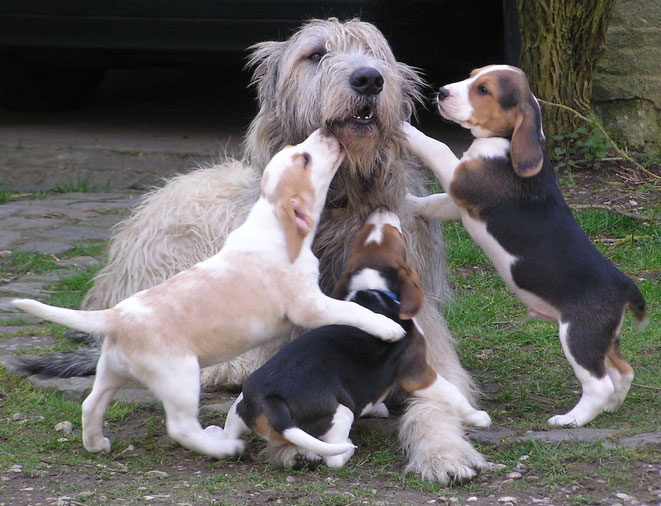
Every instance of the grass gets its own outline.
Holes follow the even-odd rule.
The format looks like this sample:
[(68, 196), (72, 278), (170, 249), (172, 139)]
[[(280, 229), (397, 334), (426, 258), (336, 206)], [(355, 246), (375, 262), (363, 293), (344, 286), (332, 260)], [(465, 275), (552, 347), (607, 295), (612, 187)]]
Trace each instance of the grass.
[[(68, 496), (81, 503), (102, 501), (138, 504), (149, 501), (221, 504), (249, 504), (281, 501), (291, 504), (358, 504), (393, 498), (396, 502), (423, 503), (443, 496), (464, 503), (471, 495), (481, 498), (513, 495), (523, 499), (548, 496), (563, 504), (595, 504), (615, 501), (614, 493), (626, 492), (643, 501), (654, 502), (661, 459), (657, 451), (614, 446), (610, 442), (583, 444), (552, 444), (532, 441), (498, 446), (476, 445), (488, 460), (505, 465), (504, 469), (492, 471), (489, 479), (448, 488), (402, 473), (405, 465), (396, 436), (369, 432), (357, 432), (352, 438), (360, 449), (343, 469), (333, 470), (322, 467), (315, 472), (275, 469), (258, 456), (264, 442), (255, 437), (248, 438), (248, 454), (238, 460), (214, 461), (178, 447), (166, 437), (162, 411), (133, 406), (112, 405), (106, 418), (114, 451), (107, 456), (85, 453), (80, 438), (80, 405), (57, 393), (34, 389), (26, 380), (0, 370), (0, 441), (12, 443), (0, 445), (0, 472), (18, 463), (24, 470), (11, 481), (0, 482), (0, 494), (23, 498), (21, 488), (43, 487), (43, 496)], [(526, 309), (509, 293), (487, 259), (458, 223), (445, 223), (444, 229), (447, 246), (449, 276), (455, 295), (445, 314), (458, 342), (461, 361), (485, 391), (483, 403), (497, 425), (520, 431), (544, 430), (548, 416), (570, 409), (578, 399), (579, 385), (561, 352), (556, 326), (543, 321), (525, 321)], [(650, 321), (659, 322), (661, 255), (660, 227), (599, 211), (577, 212), (577, 219), (602, 252), (636, 281), (648, 300)], [(628, 317), (622, 337), (622, 352), (636, 371), (635, 383), (620, 411), (600, 415), (589, 427), (618, 429), (617, 436), (661, 430), (661, 372), (658, 360), (661, 352), (661, 330), (652, 323), (644, 332), (634, 333)], [(77, 308), (96, 271), (86, 269), (52, 284), (51, 304)], [(4, 278), (57, 271), (57, 260), (47, 255), (15, 253), (0, 264)], [(64, 440), (52, 427), (61, 420), (71, 420), (75, 431)], [(103, 256), (102, 246), (68, 252), (66, 256)], [(523, 479), (507, 481), (506, 474), (523, 466)], [(203, 415), (203, 425), (224, 423), (217, 415)], [(165, 470), (169, 476), (162, 480), (149, 476), (149, 470)], [(18, 317), (4, 323), (18, 326), (26, 322)], [(49, 327), (48, 333), (62, 334), (64, 328)], [(15, 413), (22, 413), (23, 420), (8, 422)], [(619, 243), (603, 240), (631, 238)]]
[(98, 188), (91, 185), (88, 180), (82, 178), (78, 175), (75, 181), (71, 180), (63, 184), (59, 184), (50, 190), (29, 192), (19, 192), (8, 190), (4, 188), (0, 188), (0, 205), (5, 204), (18, 199), (43, 199), (54, 194), (81, 193), (90, 193), (100, 191), (109, 191), (109, 183), (103, 188)]

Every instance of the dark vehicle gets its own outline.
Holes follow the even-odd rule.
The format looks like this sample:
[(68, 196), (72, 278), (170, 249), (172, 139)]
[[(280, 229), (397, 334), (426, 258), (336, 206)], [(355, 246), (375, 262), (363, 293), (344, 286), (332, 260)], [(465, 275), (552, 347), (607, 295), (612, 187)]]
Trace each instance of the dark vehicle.
[(458, 3), (441, 0), (345, 0), (324, 2), (302, 0), (3, 0), (0, 5), (0, 105), (12, 110), (66, 109), (82, 104), (92, 96), (108, 68), (166, 65), (195, 66), (217, 66), (243, 60), (249, 46), (258, 41), (286, 39), (306, 18), (334, 16), (343, 19), (357, 17), (376, 24), (390, 42), (398, 59), (435, 75), (451, 77), (463, 75), (469, 68), (504, 60), (505, 54), (504, 9), (514, 0), (466, 0)]

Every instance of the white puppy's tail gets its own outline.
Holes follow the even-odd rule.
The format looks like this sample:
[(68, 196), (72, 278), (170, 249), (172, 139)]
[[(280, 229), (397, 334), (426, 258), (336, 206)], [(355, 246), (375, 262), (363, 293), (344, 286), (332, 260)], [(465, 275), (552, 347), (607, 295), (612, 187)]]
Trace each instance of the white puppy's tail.
[(296, 426), (292, 418), (288, 407), (282, 399), (270, 396), (262, 400), (263, 411), (268, 421), (274, 429), (284, 437), (289, 442), (304, 449), (322, 456), (328, 456), (339, 455), (356, 448), (353, 444), (347, 443), (327, 443), (313, 436)]
[(105, 335), (109, 329), (105, 322), (106, 322), (105, 314), (108, 310), (92, 311), (87, 311), (75, 310), (50, 306), (31, 299), (14, 299), (12, 302), (15, 306), (35, 316), (92, 334)]
[(292, 427), (282, 431), (282, 436), (291, 443), (322, 456), (330, 456), (343, 454), (356, 448), (353, 444), (347, 443), (328, 443), (320, 440), (309, 434), (297, 427)]

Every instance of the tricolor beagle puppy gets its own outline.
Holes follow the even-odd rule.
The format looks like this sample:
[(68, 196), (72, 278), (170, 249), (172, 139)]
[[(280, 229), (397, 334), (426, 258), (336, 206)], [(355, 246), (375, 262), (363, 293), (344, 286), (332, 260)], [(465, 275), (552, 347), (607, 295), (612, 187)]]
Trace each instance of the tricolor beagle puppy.
[(243, 224), (229, 235), (219, 253), (160, 284), (129, 297), (110, 309), (97, 311), (80, 311), (51, 307), (29, 299), (13, 301), (16, 306), (37, 316), (87, 332), (105, 336), (92, 391), (82, 405), (83, 444), (88, 451), (110, 452), (110, 442), (102, 433), (103, 416), (116, 391), (131, 377), (143, 383), (164, 403), (168, 435), (183, 446), (219, 459), (242, 452), (243, 442), (224, 438), (220, 427), (201, 428), (198, 419), (200, 369), (234, 357), (247, 350), (289, 333), (293, 325), (312, 328), (335, 323), (356, 326), (384, 340), (398, 340), (405, 332), (398, 323), (352, 302), (336, 300), (323, 294), (318, 285), (318, 262), (310, 248), (331, 181), (344, 156), (337, 139), (318, 129), (300, 145), (287, 147), (274, 156), (264, 171), (260, 196)]
[(445, 144), (426, 136), (408, 124), (403, 125), (410, 148), (434, 173), (447, 193), (423, 198), (410, 196), (406, 199), (420, 215), (437, 220), (461, 218), (466, 229), (491, 260), (504, 281), (530, 309), (530, 316), (558, 323), (560, 340), (565, 355), (582, 385), (582, 397), (576, 406), (566, 414), (553, 416), (548, 422), (553, 425), (585, 425), (603, 411), (613, 411), (622, 404), (633, 378), (633, 370), (619, 352), (619, 337), (626, 308), (630, 308), (640, 323), (644, 320), (645, 301), (637, 287), (594, 247), (574, 219), (562, 196), (549, 160), (541, 144), (543, 136), (539, 104), (531, 92), (525, 75), (519, 68), (502, 65), (492, 65), (473, 71), (468, 79), (442, 87), (438, 94), (438, 108), (442, 116), (470, 130), (476, 138), (459, 161)]
[(439, 400), (454, 409), (467, 425), (483, 427), (490, 425), (490, 418), (486, 412), (474, 409), (456, 386), (440, 376), (427, 364), (425, 339), (419, 328), (412, 319), (422, 305), (422, 295), (416, 275), (409, 265), (407, 248), (402, 235), (398, 217), (383, 207), (371, 214), (355, 237), (348, 265), (334, 287), (333, 295), (360, 304), (373, 311), (385, 315), (405, 328), (406, 336), (398, 342), (385, 342), (355, 327), (332, 325), (313, 330), (290, 343), (247, 379), (242, 392), (230, 410), (224, 430), (225, 438), (236, 438), (250, 429), (268, 441), (275, 463), (289, 467), (318, 464), (322, 459), (330, 467), (340, 467), (348, 461), (355, 449), (348, 435), (354, 418), (366, 414), (388, 416), (387, 408), (381, 402), (393, 386), (398, 386), (416, 396)]

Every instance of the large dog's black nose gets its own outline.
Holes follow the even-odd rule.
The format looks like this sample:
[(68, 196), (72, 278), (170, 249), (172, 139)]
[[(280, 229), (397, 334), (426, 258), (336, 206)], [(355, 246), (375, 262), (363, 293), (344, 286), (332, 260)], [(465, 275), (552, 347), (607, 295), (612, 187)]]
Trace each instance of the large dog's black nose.
[(364, 95), (378, 95), (383, 89), (384, 79), (380, 72), (376, 69), (371, 67), (364, 67), (356, 70), (352, 73), (349, 79), (351, 87), (358, 93)]
[(442, 86), (439, 90), (438, 95), (438, 100), (441, 101), (445, 100), (450, 94), (450, 92), (447, 88), (443, 87)]

